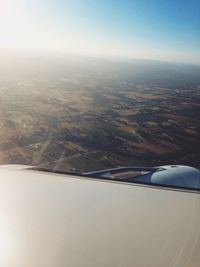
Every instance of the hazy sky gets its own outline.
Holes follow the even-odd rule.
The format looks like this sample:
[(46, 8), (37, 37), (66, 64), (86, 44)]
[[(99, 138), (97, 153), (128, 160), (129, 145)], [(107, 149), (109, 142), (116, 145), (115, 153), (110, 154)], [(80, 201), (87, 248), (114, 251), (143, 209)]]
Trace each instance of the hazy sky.
[(68, 52), (101, 56), (112, 56), (134, 58), (145, 58), (196, 63), (200, 63), (200, 0), (47, 0), (0, 0), (0, 50), (34, 50)]

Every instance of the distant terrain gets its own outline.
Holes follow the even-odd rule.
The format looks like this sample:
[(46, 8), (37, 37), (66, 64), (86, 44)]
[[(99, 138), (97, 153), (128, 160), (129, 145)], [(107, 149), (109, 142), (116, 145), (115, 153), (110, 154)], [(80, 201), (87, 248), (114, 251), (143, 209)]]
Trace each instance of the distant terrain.
[(74, 56), (48, 56), (9, 55), (1, 57), (0, 68), (0, 164), (16, 163), (41, 166), (60, 170), (81, 172), (119, 166), (153, 166), (167, 164), (184, 164), (200, 167), (200, 66), (148, 61), (108, 60)]

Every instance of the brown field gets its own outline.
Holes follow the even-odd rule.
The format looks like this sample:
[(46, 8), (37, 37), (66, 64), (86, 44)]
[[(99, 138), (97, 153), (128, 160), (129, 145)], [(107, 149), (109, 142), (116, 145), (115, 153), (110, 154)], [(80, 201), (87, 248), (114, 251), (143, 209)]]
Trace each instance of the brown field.
[(106, 77), (102, 79), (100, 74), (93, 74), (89, 72), (84, 74), (65, 75), (58, 77), (38, 79), (37, 75), (33, 78), (16, 77), (0, 79), (0, 164), (17, 163), (45, 166), (58, 169), (84, 171), (124, 165), (139, 165), (152, 166), (164, 164), (184, 164), (199, 166), (200, 158), (200, 86), (185, 86), (183, 90), (178, 87), (172, 88), (121, 80), (117, 78)]

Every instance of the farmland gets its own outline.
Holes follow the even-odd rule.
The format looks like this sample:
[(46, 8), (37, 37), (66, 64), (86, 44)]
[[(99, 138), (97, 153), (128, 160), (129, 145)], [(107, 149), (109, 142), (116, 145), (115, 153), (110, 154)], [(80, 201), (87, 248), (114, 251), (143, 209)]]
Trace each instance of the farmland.
[[(188, 67), (188, 71), (184, 70), (174, 71), (175, 66), (169, 73), (169, 64), (166, 68), (166, 75), (164, 65), (145, 63), (136, 63), (132, 66), (130, 62), (106, 64), (101, 60), (78, 61), (70, 59), (70, 62), (57, 64), (58, 59), (54, 59), (49, 63), (29, 63), (25, 60), (19, 69), (14, 65), (6, 69), (1, 66), (0, 88), (0, 164), (6, 164), (15, 163), (42, 166), (47, 168), (51, 168), (68, 171), (76, 171), (80, 172), (101, 169), (110, 167), (130, 165), (142, 166), (153, 166), (167, 164), (186, 164), (199, 167), (200, 157), (200, 77), (200, 67)], [(158, 76), (158, 70), (163, 72)], [(127, 69), (133, 72), (127, 73)], [(139, 71), (136, 64), (140, 66)], [(25, 69), (27, 63), (29, 67)], [(105, 65), (109, 65), (106, 70)]]

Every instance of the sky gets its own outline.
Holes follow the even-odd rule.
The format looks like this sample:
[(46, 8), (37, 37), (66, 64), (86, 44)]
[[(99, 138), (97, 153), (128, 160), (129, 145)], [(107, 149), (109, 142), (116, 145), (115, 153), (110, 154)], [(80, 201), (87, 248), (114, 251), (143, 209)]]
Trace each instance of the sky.
[(136, 58), (161, 60), (194, 63), (200, 64), (200, 0), (47, 0), (0, 0), (0, 50), (40, 51), (49, 52), (59, 52), (108, 57)]

